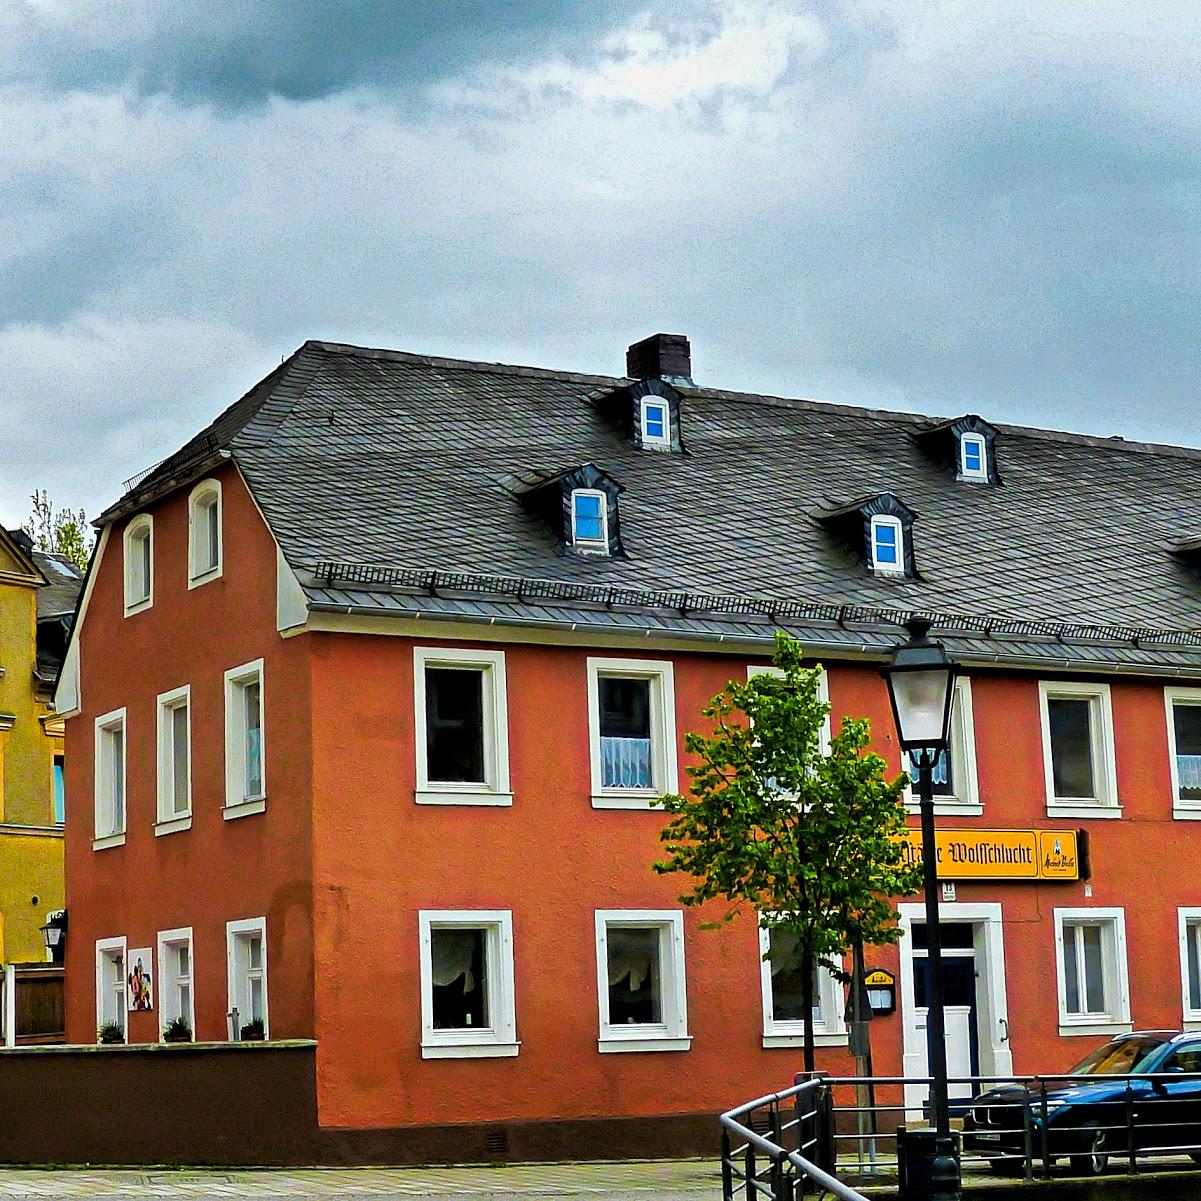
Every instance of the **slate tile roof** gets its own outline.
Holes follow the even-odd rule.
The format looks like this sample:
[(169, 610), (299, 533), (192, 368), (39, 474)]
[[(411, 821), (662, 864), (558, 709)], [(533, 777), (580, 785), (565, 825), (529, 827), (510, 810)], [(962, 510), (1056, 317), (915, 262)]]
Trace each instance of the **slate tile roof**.
[[(612, 606), (514, 598), (521, 581), (549, 581), (611, 589), (753, 597), (971, 617), (1169, 631), (1201, 631), (1201, 579), (1176, 543), (1201, 531), (1201, 452), (999, 425), (997, 450), (1002, 486), (958, 482), (915, 438), (937, 419), (709, 389), (682, 389), (685, 456), (634, 449), (600, 415), (594, 400), (628, 380), (309, 342), (209, 427), (135, 486), (101, 521), (115, 520), (229, 453), (237, 462), (313, 605), (434, 615), (455, 594), (458, 613), (537, 621), (615, 620)], [(626, 559), (587, 558), (565, 553), (551, 529), (512, 495), (513, 481), (557, 472), (590, 460), (625, 486), (619, 511)], [(867, 572), (860, 545), (838, 539), (814, 515), (886, 491), (913, 510), (917, 579), (884, 579)], [(510, 594), (384, 586), (351, 569), (349, 588), (328, 563), (506, 577)], [(670, 622), (697, 635), (749, 627), (730, 616), (706, 632), (700, 615), (675, 615)], [(1063, 636), (1035, 629), (1027, 648), (1061, 655)], [(1200, 635), (1182, 638), (1181, 665), (1201, 663)], [(1137, 661), (1129, 639), (1108, 657)]]

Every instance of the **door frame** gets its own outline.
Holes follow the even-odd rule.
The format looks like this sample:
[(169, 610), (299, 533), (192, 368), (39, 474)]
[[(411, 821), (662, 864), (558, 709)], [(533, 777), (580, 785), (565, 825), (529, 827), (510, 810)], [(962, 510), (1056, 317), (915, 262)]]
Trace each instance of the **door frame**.
[[(976, 993), (977, 1045), (980, 1075), (1005, 1077), (1013, 1072), (1012, 1051), (1007, 1037), (1008, 1021), (1002, 906), (1000, 902), (948, 902), (939, 904), (939, 923), (972, 923), (975, 928), (973, 941), (978, 975)], [(913, 980), (914, 961), (911, 925), (925, 920), (925, 904), (909, 902), (898, 905), (900, 936), (899, 948), (902, 1034), (902, 1074), (908, 1078), (922, 1074), (925, 1032), (917, 1030)], [(906, 1118), (911, 1121), (921, 1119), (926, 1085), (905, 1084)]]

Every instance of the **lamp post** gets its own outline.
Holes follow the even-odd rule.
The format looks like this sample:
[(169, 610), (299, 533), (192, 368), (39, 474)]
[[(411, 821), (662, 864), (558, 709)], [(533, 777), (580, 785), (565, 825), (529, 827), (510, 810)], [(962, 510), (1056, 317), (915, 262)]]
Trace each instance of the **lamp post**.
[(62, 963), (65, 949), (64, 942), (68, 927), (68, 910), (62, 909), (50, 915), (46, 924), (40, 928), (46, 946), (52, 957), (52, 963)]
[(901, 746), (918, 772), (928, 960), (927, 1020), (931, 1085), (931, 1112), (935, 1133), (935, 1153), (930, 1176), (930, 1201), (959, 1201), (961, 1179), (950, 1131), (949, 1116), (942, 962), (934, 814), (933, 770), (939, 756), (947, 750), (955, 668), (941, 644), (929, 638), (930, 622), (916, 619), (906, 624), (910, 639), (898, 647), (884, 671)]

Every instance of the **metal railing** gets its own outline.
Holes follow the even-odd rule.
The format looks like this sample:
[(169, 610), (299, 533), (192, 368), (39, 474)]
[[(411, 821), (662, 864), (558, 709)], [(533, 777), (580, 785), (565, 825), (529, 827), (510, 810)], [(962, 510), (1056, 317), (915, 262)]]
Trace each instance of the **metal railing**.
[[(1201, 1165), (1201, 1073), (1172, 1072), (1153, 1074), (1080, 1076), (1066, 1075), (956, 1077), (949, 1080), (954, 1130), (963, 1174), (987, 1172), (1031, 1180), (1065, 1169), (1070, 1175), (1095, 1175), (1118, 1170), (1135, 1175)], [(758, 1098), (721, 1115), (723, 1197), (793, 1201), (812, 1185), (840, 1201), (864, 1201), (853, 1185), (885, 1183), (905, 1175), (904, 1145), (909, 1132), (927, 1126), (925, 1098), (932, 1080), (918, 1077), (840, 1077), (817, 1075), (797, 1078), (794, 1087)]]

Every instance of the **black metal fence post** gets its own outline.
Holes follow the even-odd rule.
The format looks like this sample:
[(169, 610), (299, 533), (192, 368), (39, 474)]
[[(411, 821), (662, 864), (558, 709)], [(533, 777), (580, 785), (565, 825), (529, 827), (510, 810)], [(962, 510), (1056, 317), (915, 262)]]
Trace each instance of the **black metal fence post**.
[(1127, 1077), (1125, 1092), (1125, 1111), (1128, 1146), (1128, 1174), (1138, 1174), (1133, 1106), (1132, 1097), (1131, 1080)]
[(732, 1162), (731, 1163), (732, 1147), (728, 1129), (722, 1125), (721, 1134), (722, 1176), (722, 1191), (723, 1201), (733, 1201), (734, 1196)]
[(1043, 1165), (1043, 1174), (1045, 1178), (1049, 1179), (1052, 1173), (1052, 1160), (1049, 1148), (1048, 1118), (1049, 1114), (1046, 1085), (1045, 1080), (1039, 1079), (1040, 1088), (1041, 1142), (1041, 1150)]

